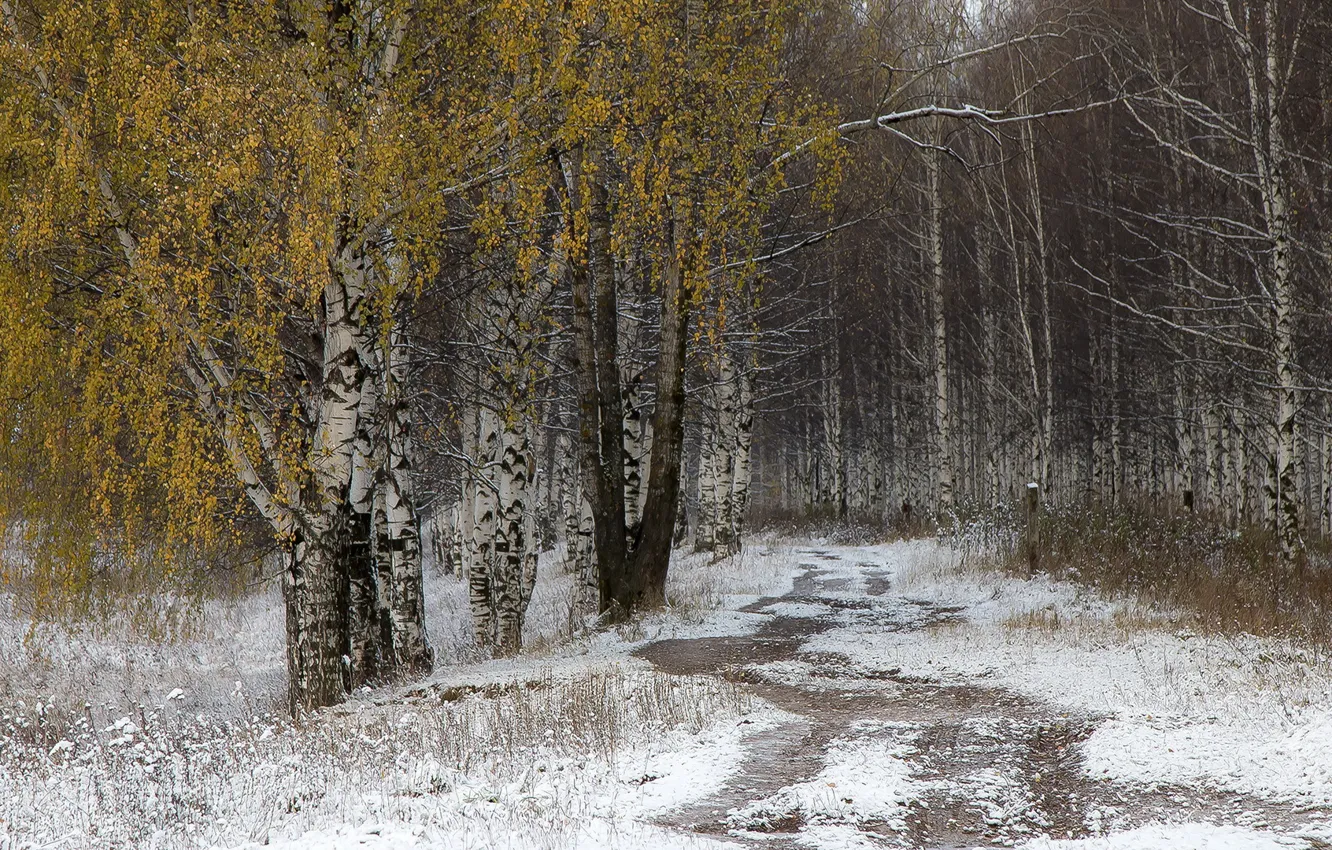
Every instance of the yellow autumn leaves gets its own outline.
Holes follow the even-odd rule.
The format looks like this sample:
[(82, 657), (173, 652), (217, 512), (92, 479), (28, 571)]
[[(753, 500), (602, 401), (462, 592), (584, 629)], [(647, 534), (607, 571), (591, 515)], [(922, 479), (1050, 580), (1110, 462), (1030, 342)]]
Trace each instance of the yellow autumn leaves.
[[(552, 215), (551, 150), (581, 150), (611, 196), (615, 252), (662, 262), (670, 227), (689, 235), (679, 243), (690, 289), (702, 292), (721, 258), (743, 257), (756, 240), (763, 214), (785, 178), (780, 152), (818, 137), (826, 116), (791, 90), (781, 66), (786, 26), (803, 8), (796, 2), (629, 0), (563, 2), (428, 0), (334, 4), (301, 0), (182, 4), (160, 0), (1, 0), (0, 39), (0, 395), (0, 483), (5, 523), (66, 534), (70, 512), (82, 516), (84, 578), (94, 576), (93, 553), (114, 541), (127, 569), (180, 577), (175, 555), (245, 539), (260, 547), (268, 532), (249, 508), (220, 435), (239, 426), (207, 411), (190, 376), (209, 376), (218, 402), (245, 423), (241, 445), (256, 469), (289, 475), (308, 464), (317, 323), (333, 257), (346, 233), (377, 233), (375, 288), (367, 302), (386, 316), (402, 312), (422, 283), (442, 274), (447, 244), (461, 231), (491, 248), (510, 241), (525, 270), (542, 266), (535, 246)], [(832, 146), (819, 143), (809, 149), (831, 159)], [(577, 242), (562, 247), (579, 262)]]

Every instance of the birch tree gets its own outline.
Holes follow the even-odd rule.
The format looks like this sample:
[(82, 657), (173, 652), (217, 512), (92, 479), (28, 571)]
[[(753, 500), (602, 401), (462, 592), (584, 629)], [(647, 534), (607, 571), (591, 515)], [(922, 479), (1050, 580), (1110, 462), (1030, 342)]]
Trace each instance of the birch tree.
[[(451, 125), (437, 103), (441, 69), (467, 64), (439, 50), (490, 50), (486, 43), (439, 43), (424, 35), (449, 22), (458, 11), (446, 4), (257, 6), (251, 9), (6, 3), (2, 13), (7, 77), (32, 91), (26, 125), (32, 144), (61, 150), (51, 173), (69, 192), (58, 198), (34, 182), (15, 195), (20, 215), (68, 225), (43, 231), (40, 250), (72, 260), (49, 268), (78, 314), (67, 343), (96, 376), (84, 386), (89, 427), (103, 439), (141, 445), (145, 461), (118, 481), (109, 469), (106, 487), (132, 488), (144, 476), (185, 484), (218, 457), (282, 550), (291, 705), (295, 711), (327, 706), (361, 683), (430, 668), (422, 618), (418, 521), (411, 484), (411, 397), (397, 332), (417, 269), (428, 260), (440, 209), (476, 153), (467, 136), (475, 89), (451, 88)], [(111, 420), (91, 412), (109, 393), (129, 416)], [(181, 421), (199, 424), (187, 440)], [(496, 38), (516, 37), (513, 21)], [(201, 506), (181, 500), (180, 515)]]

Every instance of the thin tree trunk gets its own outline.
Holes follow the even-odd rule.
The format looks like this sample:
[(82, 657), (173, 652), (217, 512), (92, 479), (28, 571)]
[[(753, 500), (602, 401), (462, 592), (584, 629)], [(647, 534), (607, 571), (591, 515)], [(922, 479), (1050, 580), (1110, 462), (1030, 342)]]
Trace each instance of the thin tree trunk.
[[(1173, 396), (1176, 449), (1175, 456), (1175, 468), (1176, 484), (1185, 507), (1190, 509), (1194, 508), (1195, 492), (1193, 470), (1194, 445), (1191, 412), (1185, 394), (1186, 377), (1183, 373), (1184, 367), (1177, 364), (1174, 370), (1174, 392)], [(1205, 427), (1204, 439), (1209, 449), (1206, 454), (1210, 456), (1210, 436)]]
[(713, 482), (715, 490), (714, 500), (716, 515), (714, 526), (714, 549), (718, 555), (729, 555), (734, 549), (734, 517), (733, 488), (735, 480), (735, 459), (737, 443), (736, 377), (734, 363), (724, 342), (719, 346), (715, 392), (718, 441), (714, 462)]
[(824, 500), (832, 504), (838, 518), (844, 518), (846, 514), (845, 460), (843, 448), (843, 416), (841, 396), (840, 348), (837, 344), (835, 328), (832, 333), (831, 351), (824, 352), (822, 391), (822, 405), (824, 446), (827, 463), (825, 478)]
[(732, 517), (733, 525), (731, 534), (732, 552), (739, 552), (741, 548), (750, 496), (750, 486), (752, 474), (752, 447), (754, 418), (752, 380), (749, 370), (742, 369), (737, 371), (737, 387), (736, 458), (734, 466), (734, 481), (732, 485)]
[(625, 524), (631, 539), (641, 520), (645, 434), (644, 429), (641, 375), (633, 375), (623, 383), (624, 391), (622, 442), (625, 515)]
[(928, 149), (925, 154), (929, 211), (927, 218), (928, 248), (931, 276), (929, 306), (932, 329), (933, 357), (933, 420), (935, 465), (936, 514), (941, 522), (952, 510), (954, 503), (954, 477), (952, 443), (952, 419), (949, 395), (947, 326), (944, 299), (945, 278), (942, 211), (943, 205), (941, 176), (942, 166), (942, 152)]
[(579, 488), (579, 476), (575, 474), (579, 466), (574, 458), (572, 442), (567, 434), (561, 432), (557, 439), (558, 462), (560, 473), (560, 491), (561, 513), (564, 524), (565, 554), (565, 570), (576, 575), (578, 566), (575, 554), (581, 516), (582, 500)]
[[(494, 646), (496, 635), (495, 588), (493, 584), (498, 515), (498, 499), (493, 484), (485, 473), (474, 475), (472, 538), (470, 549), (468, 579), (470, 605), (477, 644), (483, 647)], [(478, 411), (476, 466), (483, 470), (494, 468), (499, 462), (502, 453), (499, 416), (482, 406)]]
[(1112, 307), (1109, 338), (1110, 382), (1109, 390), (1110, 398), (1110, 470), (1111, 503), (1117, 505), (1121, 503), (1124, 477), (1122, 435), (1121, 431), (1119, 323), (1117, 311)]
[(595, 376), (599, 391), (599, 471), (602, 482), (597, 494), (601, 500), (596, 507), (597, 558), (603, 590), (601, 603), (604, 610), (614, 597), (614, 587), (625, 583), (629, 545), (626, 529), (623, 452), (623, 420), (618, 337), (619, 324), (617, 286), (611, 238), (611, 220), (608, 195), (597, 174), (587, 180), (589, 194), (588, 219), (588, 251), (595, 303)]
[(595, 615), (599, 612), (600, 582), (595, 547), (595, 524), (591, 502), (584, 494), (580, 493), (577, 501), (578, 509), (575, 515), (575, 532), (567, 544), (572, 550), (573, 572), (576, 578), (573, 606), (573, 617), (577, 625), (584, 618)]
[[(700, 437), (697, 482), (697, 517), (694, 544), (695, 551), (708, 552), (714, 551), (716, 544), (716, 521), (717, 517), (716, 494), (716, 457), (718, 453), (718, 435), (719, 425), (709, 417), (704, 420)], [(714, 403), (712, 413), (716, 413)]]

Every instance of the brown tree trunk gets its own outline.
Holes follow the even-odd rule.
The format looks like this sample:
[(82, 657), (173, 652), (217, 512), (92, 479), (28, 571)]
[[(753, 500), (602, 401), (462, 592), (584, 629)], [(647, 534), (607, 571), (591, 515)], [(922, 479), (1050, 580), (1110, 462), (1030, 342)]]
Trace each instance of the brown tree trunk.
[(597, 386), (599, 447), (598, 472), (601, 482), (594, 505), (596, 544), (601, 586), (600, 608), (603, 613), (610, 611), (616, 602), (623, 603), (616, 590), (626, 579), (628, 541), (626, 537), (623, 454), (623, 403), (620, 385), (617, 287), (611, 241), (611, 221), (607, 192), (595, 175), (586, 180), (589, 198), (588, 217), (588, 256), (595, 302), (594, 323), (595, 379)]
[(681, 462), (684, 437), (685, 366), (689, 297), (683, 283), (679, 254), (672, 243), (662, 282), (661, 337), (657, 376), (657, 392), (653, 423), (654, 438), (651, 453), (649, 481), (640, 539), (635, 551), (631, 578), (620, 586), (616, 599), (623, 608), (648, 607), (663, 604), (679, 496)]

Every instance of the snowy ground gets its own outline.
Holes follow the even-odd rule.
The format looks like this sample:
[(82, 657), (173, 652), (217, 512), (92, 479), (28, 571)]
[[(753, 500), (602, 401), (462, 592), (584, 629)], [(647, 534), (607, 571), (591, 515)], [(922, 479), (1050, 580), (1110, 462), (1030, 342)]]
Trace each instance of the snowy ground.
[[(1328, 665), (1287, 644), (1267, 639), (1204, 637), (1178, 629), (1179, 615), (1101, 599), (1068, 584), (1019, 580), (965, 567), (957, 556), (927, 542), (875, 547), (805, 549), (817, 589), (766, 607), (772, 614), (819, 624), (794, 653), (747, 666), (761, 683), (863, 702), (862, 718), (829, 742), (820, 774), (777, 792), (777, 802), (808, 847), (877, 846), (896, 839), (908, 844), (958, 846), (1005, 844), (1042, 848), (1324, 847), (1332, 832), (1332, 685)], [(842, 798), (840, 806), (811, 792), (821, 784)], [(769, 696), (780, 703), (792, 696), (779, 690)]]
[(683, 557), (673, 569), (672, 610), (605, 634), (570, 633), (567, 580), (547, 558), (526, 637), (532, 652), (511, 661), (481, 661), (465, 636), (463, 587), (450, 577), (431, 578), (431, 634), (449, 663), (427, 682), (370, 694), (295, 728), (270, 711), (281, 684), (278, 610), (264, 598), (210, 616), (210, 632), (165, 650), (102, 634), (43, 642), (46, 666), (33, 670), (34, 650), (12, 626), (0, 672), (14, 701), (0, 745), (0, 847), (400, 848), (951, 847), (1017, 846), (1040, 850), (1257, 850), (1328, 847), (1332, 837), (1332, 682), (1327, 663), (1278, 642), (1193, 635), (1178, 628), (1180, 617), (1088, 596), (1071, 585), (1016, 580), (969, 568), (956, 553), (928, 541), (855, 548), (765, 543), (722, 565)]

